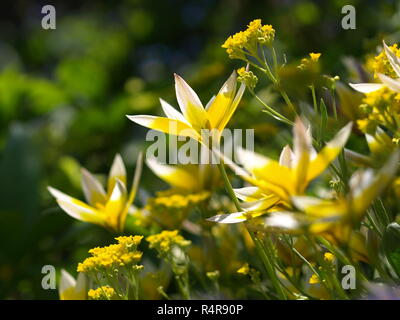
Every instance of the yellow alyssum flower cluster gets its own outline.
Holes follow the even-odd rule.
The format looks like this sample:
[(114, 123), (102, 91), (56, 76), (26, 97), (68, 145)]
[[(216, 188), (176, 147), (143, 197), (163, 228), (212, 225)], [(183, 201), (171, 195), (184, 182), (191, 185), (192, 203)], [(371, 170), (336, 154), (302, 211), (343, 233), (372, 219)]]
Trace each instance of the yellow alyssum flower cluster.
[[(393, 69), (390, 63), (384, 50), (382, 50), (382, 52), (378, 55), (373, 58), (368, 59), (366, 64), (368, 69), (373, 72), (374, 72), (376, 79), (378, 74), (383, 74), (392, 78), (397, 78), (397, 74), (396, 73)], [(400, 57), (400, 49), (397, 44), (393, 45), (388, 47), (397, 57)]]
[(164, 229), (161, 233), (149, 236), (146, 239), (149, 243), (150, 248), (154, 248), (158, 251), (160, 255), (168, 254), (174, 246), (181, 247), (179, 248), (184, 248), (190, 245), (191, 241), (184, 238), (180, 235), (178, 230), (169, 231)]
[(123, 236), (115, 238), (119, 244), (114, 244), (104, 247), (97, 247), (88, 251), (92, 256), (86, 259), (81, 264), (80, 262), (76, 271), (86, 273), (117, 269), (121, 267), (131, 267), (139, 270), (143, 267), (135, 265), (142, 258), (142, 252), (136, 250), (141, 241), (143, 236)]
[(258, 44), (265, 45), (269, 45), (273, 41), (275, 36), (275, 32), (274, 28), (270, 25), (262, 25), (261, 19), (256, 19), (249, 23), (248, 27), (245, 31), (241, 31), (228, 38), (222, 46), (222, 48), (225, 48), (228, 54), (231, 59), (245, 59), (247, 54), (253, 55), (257, 55), (257, 48)]
[(90, 289), (88, 293), (88, 295), (89, 299), (96, 300), (111, 300), (116, 298), (117, 296), (117, 294), (113, 288), (107, 285), (99, 287), (96, 289)]
[(241, 82), (245, 83), (248, 88), (253, 89), (254, 89), (258, 81), (258, 79), (256, 75), (251, 71), (248, 71), (243, 67), (237, 70), (238, 75), (238, 81)]
[(400, 120), (400, 94), (393, 91), (386, 87), (366, 94), (360, 106), (360, 108), (365, 118), (357, 120), (358, 128), (365, 133), (374, 133), (378, 125), (382, 125), (390, 128), (390, 126), (396, 126), (396, 119)]

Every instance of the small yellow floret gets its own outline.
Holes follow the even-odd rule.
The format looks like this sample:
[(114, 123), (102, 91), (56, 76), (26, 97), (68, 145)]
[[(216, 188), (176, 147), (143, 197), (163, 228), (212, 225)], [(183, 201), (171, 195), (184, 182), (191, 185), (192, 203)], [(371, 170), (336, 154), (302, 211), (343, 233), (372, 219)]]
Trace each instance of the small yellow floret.
[(313, 274), (309, 280), (309, 284), (316, 284), (320, 283), (319, 277), (315, 274)]
[(246, 263), (244, 265), (237, 270), (237, 273), (244, 275), (248, 275), (250, 271), (249, 265), (250, 264)]
[(309, 55), (312, 61), (317, 62), (319, 59), (321, 55), (321, 53), (309, 53)]
[(335, 257), (332, 253), (326, 252), (324, 255), (324, 259), (329, 262), (332, 262), (333, 261)]

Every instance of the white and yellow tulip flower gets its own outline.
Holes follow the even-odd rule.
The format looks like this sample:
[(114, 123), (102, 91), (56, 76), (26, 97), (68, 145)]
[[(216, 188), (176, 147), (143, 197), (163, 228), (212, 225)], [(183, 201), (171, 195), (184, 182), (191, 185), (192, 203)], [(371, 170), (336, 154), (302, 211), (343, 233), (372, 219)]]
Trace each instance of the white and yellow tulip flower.
[(160, 99), (161, 105), (164, 112), (167, 117), (161, 117), (146, 115), (129, 115), (128, 118), (134, 122), (151, 129), (174, 135), (188, 137), (207, 144), (202, 138), (202, 129), (206, 129), (216, 133), (215, 139), (219, 140), (222, 132), (234, 113), (241, 99), (245, 89), (245, 84), (242, 84), (237, 91), (236, 71), (229, 78), (224, 84), (216, 96), (204, 107), (194, 90), (179, 76), (175, 74), (175, 86), (177, 99), (181, 112), (178, 111), (164, 100)]
[(142, 153), (138, 158), (135, 173), (131, 189), (128, 195), (127, 184), (126, 170), (121, 156), (117, 154), (114, 159), (107, 182), (107, 193), (99, 181), (87, 170), (82, 167), (82, 187), (87, 203), (71, 197), (60, 191), (52, 187), (48, 187), (49, 192), (55, 197), (58, 204), (66, 213), (76, 219), (102, 226), (117, 232), (123, 231), (127, 215), (135, 197), (142, 169)]
[(400, 58), (396, 56), (388, 46), (383, 42), (384, 49), (389, 62), (396, 74), (398, 78), (394, 79), (383, 74), (378, 74), (379, 80), (380, 78), (381, 83), (361, 83), (357, 84), (349, 83), (350, 86), (355, 90), (362, 93), (366, 94), (382, 89), (384, 86), (395, 92), (400, 92)]
[(59, 294), (60, 300), (87, 300), (88, 285), (88, 281), (86, 277), (83, 273), (79, 273), (79, 274), (76, 280), (71, 274), (69, 274), (66, 270), (62, 269), (61, 272), (61, 276), (59, 286)]
[(254, 186), (235, 190), (236, 196), (240, 199), (246, 202), (243, 206), (244, 211), (230, 214), (223, 214), (210, 218), (210, 220), (222, 223), (236, 223), (244, 221), (251, 217), (253, 218), (272, 211), (281, 211), (285, 208), (290, 208), (291, 197), (295, 195), (302, 195), (311, 181), (320, 175), (339, 154), (342, 150), (351, 132), (352, 124), (350, 123), (340, 130), (334, 138), (318, 153), (317, 153), (312, 146), (311, 128), (306, 129), (302, 121), (298, 117), (294, 127), (294, 151), (288, 146), (284, 147), (281, 153), (279, 161), (268, 158), (250, 151), (241, 149), (238, 154), (240, 162), (243, 164), (245, 171), (231, 162), (226, 161), (235, 171), (239, 173), (243, 179)]

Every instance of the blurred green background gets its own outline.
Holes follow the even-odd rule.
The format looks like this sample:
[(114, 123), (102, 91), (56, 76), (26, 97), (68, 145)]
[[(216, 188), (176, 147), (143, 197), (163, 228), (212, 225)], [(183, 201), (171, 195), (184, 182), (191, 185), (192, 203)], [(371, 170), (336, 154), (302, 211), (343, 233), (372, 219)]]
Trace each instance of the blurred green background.
[[(228, 36), (245, 28), (249, 21), (260, 17), (265, 24), (273, 24), (277, 33), (276, 45), (281, 56), (284, 52), (288, 61), (298, 61), (310, 52), (322, 52), (323, 72), (346, 79), (348, 75), (343, 62), (343, 57), (354, 57), (363, 62), (365, 52), (374, 53), (382, 38), (390, 35), (391, 42), (400, 40), (400, 3), (396, 0), (328, 0), (324, 1), (282, 0), (256, 1), (228, 0), (170, 0), (154, 1), (136, 0), (114, 1), (67, 1), (54, 3), (57, 11), (57, 30), (45, 30), (41, 29), (41, 6), (51, 2), (15, 1), (1, 1), (0, 12), (0, 299), (46, 299), (59, 297), (56, 290), (43, 290), (41, 286), (42, 266), (48, 264), (74, 271), (77, 262), (86, 257), (88, 248), (110, 242), (112, 236), (100, 228), (75, 221), (60, 210), (47, 191), (46, 186), (51, 185), (71, 195), (81, 197), (79, 166), (83, 166), (96, 173), (107, 173), (116, 152), (121, 152), (131, 176), (138, 151), (143, 149), (146, 129), (135, 125), (126, 118), (126, 114), (160, 114), (158, 98), (161, 97), (176, 106), (173, 83), (173, 72), (178, 73), (185, 78), (205, 102), (215, 93), (232, 71), (243, 65), (238, 61), (229, 60), (221, 45)], [(233, 120), (237, 126), (254, 126), (273, 121), (260, 113), (260, 106), (245, 93), (244, 101)], [(163, 185), (149, 170), (145, 169), (138, 198), (136, 204), (140, 206), (149, 192), (162, 189)], [(352, 3), (357, 9), (357, 30), (346, 30), (341, 29), (341, 7)], [(258, 140), (262, 144), (266, 134), (261, 131)]]

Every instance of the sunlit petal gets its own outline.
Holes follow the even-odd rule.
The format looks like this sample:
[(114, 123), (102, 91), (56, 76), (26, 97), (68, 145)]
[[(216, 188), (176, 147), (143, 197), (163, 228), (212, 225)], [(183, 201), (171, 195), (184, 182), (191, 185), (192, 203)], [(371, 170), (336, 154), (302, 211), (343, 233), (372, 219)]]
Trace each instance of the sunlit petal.
[(68, 214), (74, 218), (82, 221), (89, 222), (102, 225), (104, 224), (104, 214), (100, 211), (93, 208), (81, 201), (71, 197), (65, 194), (58, 190), (51, 187), (48, 187), (49, 192), (56, 198), (57, 202), (62, 209)]
[(165, 114), (168, 118), (178, 120), (188, 124), (188, 123), (184, 116), (167, 102), (160, 98), (160, 102), (163, 110)]
[(370, 205), (374, 199), (378, 196), (394, 177), (395, 174), (399, 166), (400, 152), (398, 151), (392, 155), (384, 166), (375, 174), (370, 170), (366, 170), (358, 173), (351, 179), (350, 183), (352, 190), (352, 210), (359, 215), (363, 214)]
[(391, 90), (396, 92), (400, 92), (400, 83), (399, 79), (393, 79), (383, 74), (378, 74), (379, 79), (381, 80), (383, 84), (384, 84)]
[(224, 120), (224, 117), (228, 114), (231, 103), (232, 104), (236, 90), (236, 83), (237, 85), (236, 76), (236, 72), (233, 72), (231, 75), (221, 88), (216, 97), (211, 104), (207, 109), (208, 117), (209, 117), (212, 128), (217, 128), (219, 129)]
[(235, 194), (237, 198), (243, 201), (254, 201), (259, 200), (262, 196), (262, 191), (257, 187), (243, 187), (245, 188), (240, 188), (234, 189)]
[(127, 196), (127, 192), (125, 186), (121, 181), (117, 179), (114, 188), (108, 201), (104, 209), (107, 221), (107, 224), (115, 230), (121, 230), (123, 225), (125, 224), (125, 220), (121, 221), (120, 217), (126, 207)]
[(383, 84), (373, 83), (363, 83), (355, 84), (349, 83), (350, 87), (351, 87), (355, 90), (362, 93), (370, 93), (381, 89), (385, 86)]
[(121, 181), (125, 186), (127, 182), (126, 173), (126, 169), (123, 161), (121, 155), (117, 154), (114, 159), (110, 171), (108, 179), (108, 186), (107, 188), (108, 192), (108, 196), (111, 196), (111, 194), (114, 188), (117, 179)]
[(174, 166), (159, 163), (156, 159), (149, 158), (146, 162), (149, 168), (159, 177), (163, 180), (167, 182), (171, 185), (185, 190), (197, 190), (199, 186), (199, 182), (198, 177), (193, 176), (189, 171), (184, 169), (184, 167)]
[(339, 154), (344, 147), (347, 141), (352, 129), (352, 123), (349, 123), (339, 131), (333, 139), (326, 144), (326, 145), (310, 163), (307, 178), (308, 182), (313, 179), (323, 172), (329, 165)]
[(385, 42), (386, 41), (383, 41), (384, 49), (387, 57), (393, 69), (396, 73), (399, 78), (400, 76), (400, 60), (392, 51), (387, 45)]
[(291, 146), (286, 145), (282, 150), (281, 154), (280, 155), (279, 164), (286, 167), (291, 168), (292, 168), (293, 163), (294, 159), (294, 155), (290, 147)]
[(173, 135), (189, 137), (199, 140), (200, 138), (199, 134), (191, 127), (187, 124), (183, 122), (178, 120), (161, 117), (142, 115), (135, 115), (131, 116), (127, 116), (130, 120), (145, 127), (156, 130)]
[(192, 127), (198, 131), (203, 128), (207, 128), (208, 118), (207, 113), (204, 108), (200, 100), (195, 92), (179, 75), (175, 74), (175, 82), (176, 96), (181, 110), (186, 120), (190, 123)]
[(102, 205), (106, 202), (107, 199), (105, 190), (98, 180), (86, 169), (82, 168), (81, 171), (81, 182), (84, 194), (86, 199), (88, 203), (95, 207), (99, 204)]

